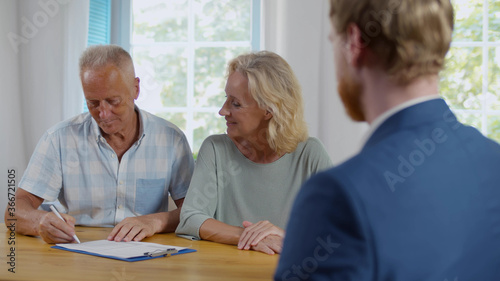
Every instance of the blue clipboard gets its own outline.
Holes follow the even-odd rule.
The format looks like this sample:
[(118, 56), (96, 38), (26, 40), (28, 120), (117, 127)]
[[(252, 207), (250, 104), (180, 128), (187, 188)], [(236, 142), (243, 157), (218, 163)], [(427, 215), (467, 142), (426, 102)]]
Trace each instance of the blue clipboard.
[(150, 255), (146, 253), (144, 255), (133, 257), (125, 258), (100, 254), (96, 253), (79, 250), (64, 248), (66, 247), (56, 246), (52, 246), (51, 248), (63, 250), (73, 252), (90, 255), (106, 258), (114, 259), (124, 261), (131, 262), (140, 261), (158, 258), (165, 257), (168, 255), (175, 256), (173, 255), (178, 255), (187, 253), (196, 252), (196, 250), (187, 248), (179, 251), (175, 253), (169, 254), (168, 253), (157, 255)]

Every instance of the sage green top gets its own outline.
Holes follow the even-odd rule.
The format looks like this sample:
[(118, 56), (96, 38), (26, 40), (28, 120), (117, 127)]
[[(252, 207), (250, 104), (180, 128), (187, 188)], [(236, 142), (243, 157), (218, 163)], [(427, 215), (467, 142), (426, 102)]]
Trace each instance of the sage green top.
[(244, 156), (226, 134), (209, 136), (203, 143), (199, 152), (190, 186), (181, 210), (180, 221), (176, 233), (187, 238), (199, 239), (199, 228), (205, 220), (212, 218), (233, 226), (242, 226), (242, 222), (246, 220), (254, 223), (259, 221), (266, 220), (279, 227), (285, 228), (294, 199), (301, 185), (313, 174), (331, 167), (332, 163), (323, 145), (318, 139), (310, 137), (307, 141), (300, 143), (294, 152), (285, 154), (279, 159), (271, 163), (265, 164), (255, 163)]

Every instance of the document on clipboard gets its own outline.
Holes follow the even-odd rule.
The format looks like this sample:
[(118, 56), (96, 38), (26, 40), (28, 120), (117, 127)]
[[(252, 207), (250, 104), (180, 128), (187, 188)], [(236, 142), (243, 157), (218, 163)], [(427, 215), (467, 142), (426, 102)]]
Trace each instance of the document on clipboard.
[(94, 241), (91, 241), (78, 244), (73, 243), (69, 244), (56, 244), (52, 248), (80, 253), (131, 262), (163, 257), (173, 255), (195, 252), (196, 250), (183, 247), (179, 247), (146, 242), (119, 242), (104, 240), (98, 240)]

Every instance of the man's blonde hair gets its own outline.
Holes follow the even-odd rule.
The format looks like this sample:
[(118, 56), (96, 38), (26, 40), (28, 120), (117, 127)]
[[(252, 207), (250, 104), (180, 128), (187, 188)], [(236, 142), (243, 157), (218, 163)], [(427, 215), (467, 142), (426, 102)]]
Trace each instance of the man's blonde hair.
[(348, 26), (353, 23), (361, 30), (364, 45), (374, 51), (387, 74), (393, 77), (395, 81), (405, 84), (418, 77), (438, 73), (444, 66), (444, 59), (452, 41), (453, 21), (453, 7), (449, 0), (330, 0), (330, 19), (336, 31), (340, 36), (344, 36)]
[(299, 143), (306, 140), (308, 136), (307, 127), (304, 116), (303, 102), (300, 85), (293, 71), (288, 63), (281, 57), (273, 52), (265, 51), (246, 54), (238, 56), (229, 62), (227, 70), (227, 77), (236, 71), (245, 76), (248, 80), (249, 93), (258, 104), (260, 108), (266, 109), (273, 114), (266, 135), (267, 140), (271, 148), (278, 153), (289, 153), (294, 151)]

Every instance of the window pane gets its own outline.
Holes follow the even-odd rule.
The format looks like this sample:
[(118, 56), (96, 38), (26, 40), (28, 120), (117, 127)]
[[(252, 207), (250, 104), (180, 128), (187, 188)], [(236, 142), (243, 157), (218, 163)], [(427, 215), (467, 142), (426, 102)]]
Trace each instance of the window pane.
[(160, 113), (154, 114), (169, 121), (179, 127), (182, 131), (186, 131), (186, 113), (178, 112), (164, 112)]
[(133, 1), (133, 28), (132, 43), (139, 43), (166, 42), (175, 41), (187, 41), (188, 27), (188, 0), (172, 0), (168, 1), (160, 0), (140, 0), (138, 1)]
[(193, 136), (194, 140), (193, 147), (193, 151), (198, 151), (204, 139), (210, 135), (216, 134), (220, 134), (225, 133), (226, 129), (226, 123), (225, 119), (216, 113), (210, 113), (200, 112), (194, 114), (194, 129)]
[(441, 94), (454, 109), (481, 109), (481, 103), (480, 99), (482, 90), (482, 71), (481, 67), (482, 61), (481, 48), (469, 47), (471, 48), (451, 48), (447, 56), (445, 69), (441, 73), (440, 89)]
[(195, 0), (195, 40), (200, 41), (250, 41), (251, 37), (251, 0)]
[(500, 50), (500, 46), (495, 48), (489, 48), (488, 73), (488, 87), (487, 104), (491, 107), (488, 109), (496, 110), (500, 110)]
[(455, 12), (455, 21), (453, 39), (455, 41), (482, 41), (482, 31), (483, 9), (483, 0), (454, 0), (452, 1)]
[(221, 107), (225, 99), (225, 94), (224, 90), (226, 81), (225, 75), (227, 63), (233, 58), (240, 54), (245, 53), (250, 51), (250, 46), (248, 47), (231, 47), (227, 48), (221, 47), (209, 47), (196, 49), (195, 58), (195, 91), (194, 95), (196, 107)]
[(479, 113), (475, 114), (471, 113), (459, 112), (457, 113), (455, 112), (456, 115), (458, 120), (462, 123), (469, 125), (478, 129), (479, 130), (481, 130), (482, 123), (481, 120), (481, 114)]
[[(179, 47), (152, 47), (148, 48), (142, 47), (137, 47), (133, 49), (133, 55), (137, 70), (137, 75), (141, 80), (141, 95), (145, 95), (149, 97), (142, 101), (142, 105), (148, 108), (175, 107), (183, 107), (187, 105), (187, 52), (185, 48)], [(156, 98), (151, 97), (156, 96)]]
[(500, 142), (500, 116), (496, 115), (497, 116), (488, 116), (488, 132), (487, 136), (493, 139), (498, 142)]
[(500, 41), (500, 1), (496, 0), (494, 1), (489, 1), (489, 31), (488, 29), (489, 37), (489, 41), (496, 42)]

